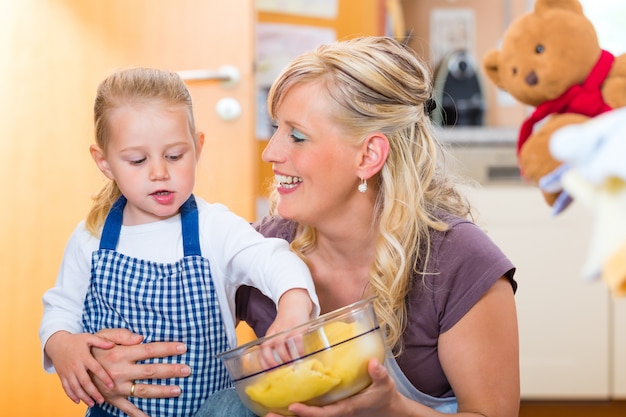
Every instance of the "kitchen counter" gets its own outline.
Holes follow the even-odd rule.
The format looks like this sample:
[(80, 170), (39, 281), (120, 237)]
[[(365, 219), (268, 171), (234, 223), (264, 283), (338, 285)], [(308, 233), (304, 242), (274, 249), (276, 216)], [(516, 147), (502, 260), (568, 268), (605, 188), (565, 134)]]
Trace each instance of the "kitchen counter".
[(516, 146), (519, 131), (519, 127), (461, 127), (445, 128), (437, 127), (436, 132), (437, 136), (442, 142), (447, 143), (453, 146)]
[(448, 146), (452, 157), (447, 160), (448, 165), (452, 170), (461, 176), (471, 178), (484, 185), (497, 184), (524, 185), (518, 166), (516, 147), (518, 135), (518, 127), (467, 127), (445, 128), (436, 127), (436, 134), (443, 144)]

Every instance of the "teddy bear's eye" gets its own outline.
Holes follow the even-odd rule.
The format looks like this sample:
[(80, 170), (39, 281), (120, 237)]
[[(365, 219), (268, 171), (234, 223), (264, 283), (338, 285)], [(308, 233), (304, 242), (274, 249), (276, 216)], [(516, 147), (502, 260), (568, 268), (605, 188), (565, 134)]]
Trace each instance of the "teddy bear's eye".
[(517, 75), (517, 69), (518, 68), (514, 67), (512, 68), (512, 72), (514, 76)]
[(535, 49), (535, 51), (538, 55), (539, 54), (543, 53), (545, 49), (543, 45), (539, 44), (538, 44)]

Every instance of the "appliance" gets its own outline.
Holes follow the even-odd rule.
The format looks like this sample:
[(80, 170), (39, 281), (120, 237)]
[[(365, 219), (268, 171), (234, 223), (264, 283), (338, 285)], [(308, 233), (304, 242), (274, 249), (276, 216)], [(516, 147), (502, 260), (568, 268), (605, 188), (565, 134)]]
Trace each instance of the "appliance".
[(484, 122), (485, 101), (475, 61), (467, 50), (458, 50), (447, 55), (442, 61), (435, 73), (434, 96), (437, 106), (432, 115), (433, 121), (440, 126), (482, 126)]

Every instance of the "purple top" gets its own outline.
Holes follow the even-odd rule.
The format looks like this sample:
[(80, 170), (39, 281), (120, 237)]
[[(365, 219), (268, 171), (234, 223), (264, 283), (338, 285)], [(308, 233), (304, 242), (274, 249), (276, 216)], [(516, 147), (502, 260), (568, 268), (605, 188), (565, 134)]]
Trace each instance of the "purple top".
[[(428, 270), (435, 274), (415, 278), (412, 290), (408, 296), (408, 324), (403, 336), (404, 350), (396, 359), (404, 374), (419, 391), (435, 397), (452, 397), (454, 394), (441, 366), (438, 356), (438, 339), (440, 334), (452, 328), (500, 277), (506, 276), (510, 281), (514, 291), (518, 288), (514, 279), (515, 267), (485, 233), (471, 221), (453, 216), (443, 218), (451, 227), (445, 232), (432, 231), (431, 252)], [(275, 315), (275, 304), (253, 287), (240, 287), (237, 293), (237, 317), (247, 322), (259, 337), (265, 334)], [(295, 231), (295, 222), (283, 219), (266, 217), (253, 226), (267, 237), (279, 237), (291, 242)]]

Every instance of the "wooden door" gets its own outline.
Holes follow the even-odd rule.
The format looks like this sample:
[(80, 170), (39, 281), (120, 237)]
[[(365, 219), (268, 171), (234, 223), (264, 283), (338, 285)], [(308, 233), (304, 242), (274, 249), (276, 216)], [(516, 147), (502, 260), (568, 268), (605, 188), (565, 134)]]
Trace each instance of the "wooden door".
[[(199, 169), (196, 193), (208, 200), (222, 202), (247, 219), (254, 218), (255, 178), (257, 160), (253, 134), (254, 97), (253, 82), (254, 9), (252, 0), (0, 0), (0, 146), (3, 162), (0, 166), (4, 195), (0, 220), (0, 335), (0, 415), (9, 417), (39, 415), (70, 417), (84, 415), (85, 407), (75, 405), (65, 396), (56, 375), (45, 374), (41, 366), (41, 352), (37, 333), (42, 312), (41, 295), (53, 285), (67, 239), (75, 226), (87, 214), (92, 195), (103, 185), (103, 178), (90, 158), (87, 147), (93, 142), (92, 109), (97, 84), (115, 69), (130, 66), (153, 66), (176, 70), (206, 69), (215, 70), (224, 65), (232, 65), (239, 70), (242, 79), (233, 87), (211, 82), (189, 82), (198, 128), (206, 133), (206, 142)], [(235, 98), (242, 106), (241, 117), (227, 123), (217, 116), (215, 106), (218, 100), (227, 97)]]

